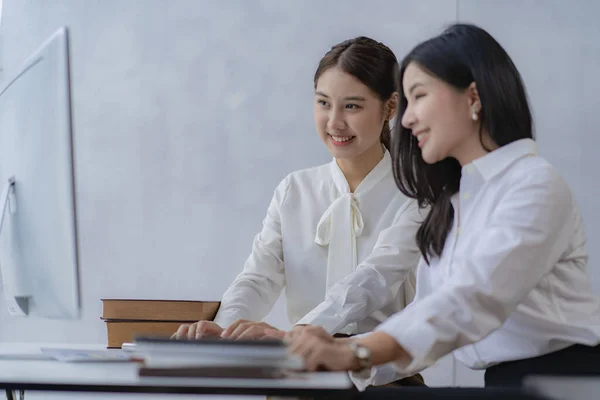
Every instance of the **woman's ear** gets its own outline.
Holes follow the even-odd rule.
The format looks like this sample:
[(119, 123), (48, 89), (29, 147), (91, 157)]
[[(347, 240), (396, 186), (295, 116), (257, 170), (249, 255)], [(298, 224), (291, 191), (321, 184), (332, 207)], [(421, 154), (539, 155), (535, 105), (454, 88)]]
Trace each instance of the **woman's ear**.
[(385, 120), (389, 121), (395, 117), (397, 112), (399, 98), (399, 94), (398, 92), (394, 92), (390, 98), (386, 103), (384, 109), (384, 114)]
[(469, 104), (469, 108), (471, 109), (471, 112), (474, 112), (478, 114), (481, 112), (482, 106), (479, 94), (477, 88), (476, 83), (472, 82), (467, 89), (467, 96)]

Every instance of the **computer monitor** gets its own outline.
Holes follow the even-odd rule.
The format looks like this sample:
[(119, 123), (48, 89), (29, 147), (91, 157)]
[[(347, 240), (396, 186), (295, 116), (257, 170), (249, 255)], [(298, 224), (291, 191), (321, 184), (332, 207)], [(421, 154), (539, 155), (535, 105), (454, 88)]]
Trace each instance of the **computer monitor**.
[(28, 58), (16, 74), (3, 82), (0, 91), (0, 189), (2, 193), (0, 205), (0, 269), (5, 297), (9, 312), (14, 316), (36, 316), (52, 318), (78, 318), (80, 309), (78, 274), (78, 260), (70, 96), (68, 30), (62, 27)]

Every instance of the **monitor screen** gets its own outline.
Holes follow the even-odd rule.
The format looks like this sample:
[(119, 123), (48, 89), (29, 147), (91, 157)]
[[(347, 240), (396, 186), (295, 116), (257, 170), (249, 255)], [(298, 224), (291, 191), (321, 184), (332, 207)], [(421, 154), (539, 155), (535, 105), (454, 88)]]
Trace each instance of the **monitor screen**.
[(71, 118), (68, 34), (67, 28), (61, 28), (33, 53), (20, 69), (1, 84), (0, 95), (0, 185), (3, 195), (0, 211), (3, 211), (0, 235), (0, 268), (5, 301), (11, 316), (37, 316), (53, 318), (79, 318), (78, 260)]

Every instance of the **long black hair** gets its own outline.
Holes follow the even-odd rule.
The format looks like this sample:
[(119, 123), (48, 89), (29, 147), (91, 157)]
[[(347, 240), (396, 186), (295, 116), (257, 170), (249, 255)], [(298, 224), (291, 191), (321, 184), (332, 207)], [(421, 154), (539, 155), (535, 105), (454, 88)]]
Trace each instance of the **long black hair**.
[[(341, 42), (333, 46), (323, 57), (320, 61), (314, 76), (314, 84), (316, 89), (317, 82), (322, 73), (333, 67), (337, 67), (356, 78), (372, 90), (383, 103), (389, 100), (395, 92), (399, 90), (398, 72), (399, 68), (398, 61), (392, 50), (384, 44), (368, 37), (361, 36)], [(390, 127), (387, 119), (383, 125), (380, 139), (386, 148), (390, 150)]]
[[(441, 34), (418, 45), (402, 61), (400, 69), (400, 83), (409, 64), (413, 63), (431, 75), (443, 81), (459, 91), (466, 90), (474, 81), (479, 95), (482, 107), (479, 117), (481, 123), (480, 140), (484, 149), (482, 131), (487, 132), (496, 145), (501, 146), (523, 138), (533, 138), (532, 116), (528, 104), (525, 88), (518, 70), (507, 53), (497, 41), (483, 29), (469, 24), (453, 24)], [(453, 222), (454, 212), (450, 199), (459, 189), (461, 166), (455, 158), (448, 158), (431, 165), (424, 163), (416, 139), (410, 130), (402, 126), (401, 119), (407, 107), (407, 98), (401, 90), (398, 113), (391, 142), (394, 175), (397, 185), (404, 194), (418, 200), (420, 206), (431, 206), (430, 212), (417, 232), (417, 245), (428, 264), (430, 255), (440, 256)]]

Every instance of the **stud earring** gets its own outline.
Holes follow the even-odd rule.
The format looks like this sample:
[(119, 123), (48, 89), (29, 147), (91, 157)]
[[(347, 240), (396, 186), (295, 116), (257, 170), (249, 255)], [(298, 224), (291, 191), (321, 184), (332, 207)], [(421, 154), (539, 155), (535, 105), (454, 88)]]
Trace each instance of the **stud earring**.
[(476, 111), (474, 109), (472, 112), (472, 119), (473, 121), (477, 121), (478, 120), (478, 116)]

